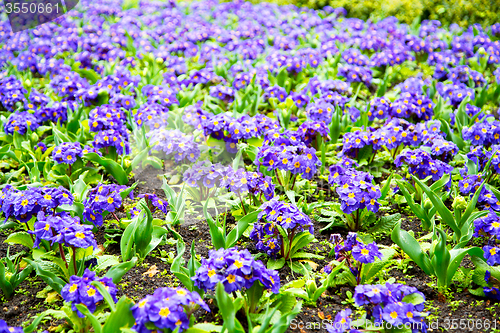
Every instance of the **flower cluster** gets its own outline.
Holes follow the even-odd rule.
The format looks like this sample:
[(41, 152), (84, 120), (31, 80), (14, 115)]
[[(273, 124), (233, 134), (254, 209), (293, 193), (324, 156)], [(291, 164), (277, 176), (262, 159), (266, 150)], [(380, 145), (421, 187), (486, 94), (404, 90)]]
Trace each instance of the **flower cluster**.
[(226, 292), (231, 293), (238, 290), (251, 288), (256, 282), (260, 282), (264, 287), (274, 293), (278, 293), (280, 286), (280, 279), (277, 271), (267, 269), (263, 263), (254, 259), (248, 250), (239, 250), (235, 248), (224, 249), (222, 248), (218, 250), (210, 250), (208, 259), (202, 259), (201, 265), (197, 270), (195, 275), (192, 279), (197, 287), (205, 291), (214, 289), (218, 283), (222, 283)]
[(487, 215), (474, 221), (474, 226), (475, 230), (474, 235), (476, 237), (482, 236), (487, 237), (488, 241), (488, 245), (483, 247), (484, 257), (489, 265), (492, 266), (500, 264), (500, 247), (497, 242), (500, 241), (500, 217), (493, 211), (489, 210)]
[(190, 318), (193, 312), (200, 306), (207, 311), (211, 310), (195, 291), (191, 292), (183, 288), (158, 288), (152, 295), (148, 295), (130, 308), (135, 319), (135, 325), (131, 328), (137, 332), (146, 333), (152, 332), (152, 326), (158, 330), (167, 330), (179, 332), (183, 332), (189, 328)]
[(463, 139), (470, 140), (472, 145), (481, 145), (488, 146), (494, 144), (500, 144), (500, 121), (494, 121), (490, 123), (488, 122), (478, 122), (474, 124), (470, 127), (463, 127), (462, 132)]
[[(84, 220), (98, 226), (102, 225), (103, 221), (103, 215), (105, 212), (114, 213), (122, 204), (122, 197), (120, 193), (128, 187), (113, 184), (105, 185), (99, 183), (97, 186), (88, 192), (87, 196), (83, 202), (85, 208), (83, 214)], [(134, 194), (130, 191), (130, 198)]]
[(0, 84), (0, 101), (3, 106), (6, 109), (11, 112), (15, 110), (17, 104), (24, 104), (26, 100), (25, 95), (27, 91), (24, 87), (21, 81), (17, 79), (13, 76), (3, 77)]
[(168, 156), (173, 156), (176, 162), (180, 163), (183, 161), (195, 162), (200, 156), (199, 143), (195, 141), (194, 137), (191, 135), (187, 135), (178, 130), (167, 130), (162, 128), (151, 131), (146, 135), (150, 138), (150, 143), (156, 150), (163, 151)]
[(134, 119), (137, 125), (141, 127), (145, 125), (152, 129), (158, 129), (162, 127), (167, 125), (168, 115), (168, 108), (159, 104), (155, 102), (148, 102), (143, 104), (142, 104), (134, 115)]
[[(356, 277), (358, 284), (360, 280), (361, 268), (363, 264), (369, 264), (375, 262), (375, 258), (379, 258), (381, 260), (383, 256), (375, 242), (366, 245), (358, 239), (357, 233), (349, 232), (345, 239), (342, 238), (340, 234), (331, 234), (330, 241), (334, 246), (333, 251), (335, 256), (335, 260), (340, 261), (345, 261), (347, 266), (352, 274)], [(333, 270), (333, 262), (324, 267), (324, 272), (328, 274)]]
[[(412, 328), (412, 332), (426, 331), (427, 325), (424, 320), (426, 313), (424, 312), (425, 300), (423, 293), (419, 292), (417, 288), (405, 285), (387, 283), (384, 285), (360, 285), (355, 288), (354, 298), (356, 306), (364, 306), (369, 318), (372, 318), (376, 324), (381, 325), (385, 322), (394, 326), (408, 324)], [(415, 304), (404, 301), (405, 297), (414, 294), (419, 294), (423, 301), (421, 303)]]
[(35, 131), (39, 126), (37, 118), (32, 114), (26, 111), (21, 112), (17, 112), (10, 115), (4, 125), (4, 130), (6, 134), (13, 135), (15, 132), (21, 135), (24, 135), (28, 129)]
[(45, 213), (52, 213), (58, 207), (63, 204), (72, 205), (74, 200), (73, 196), (68, 190), (61, 187), (57, 188), (51, 187), (29, 187), (25, 190), (18, 190), (10, 185), (6, 185), (0, 192), (0, 204), (1, 210), (6, 218), (6, 220), (11, 216), (21, 222), (27, 222), (36, 214), (41, 211)]
[(65, 212), (62, 212), (51, 215), (45, 215), (44, 212), (39, 212), (34, 227), (34, 231), (28, 231), (36, 236), (34, 247), (38, 248), (42, 239), (53, 243), (58, 243), (69, 247), (80, 248), (87, 248), (91, 246), (97, 249), (97, 245), (92, 230), (93, 226), (80, 224), (80, 219), (77, 217), (72, 217)]
[(283, 258), (287, 255), (284, 251), (283, 246), (283, 237), (278, 228), (281, 228), (290, 234), (294, 235), (304, 231), (314, 234), (314, 230), (312, 222), (308, 216), (300, 211), (295, 205), (280, 201), (277, 199), (273, 199), (261, 205), (258, 221), (254, 223), (253, 228), (250, 234), (250, 238), (256, 243), (257, 250), (267, 253), (269, 256), (276, 257), (279, 253)]
[(413, 150), (408, 150), (404, 151), (396, 157), (394, 164), (398, 167), (400, 167), (404, 164), (409, 165), (408, 172), (411, 174), (417, 175), (420, 179), (424, 179), (431, 175), (434, 181), (439, 180), (445, 173), (449, 174), (454, 168), (442, 161), (432, 159), (431, 154), (421, 148)]
[(266, 199), (270, 200), (274, 195), (275, 187), (270, 176), (264, 176), (259, 172), (248, 172), (241, 168), (235, 171), (231, 166), (223, 166), (221, 163), (213, 164), (208, 161), (199, 161), (185, 171), (183, 177), (188, 186), (208, 190), (214, 188), (224, 188), (232, 192), (240, 195), (245, 192), (249, 192), (256, 196), (264, 195)]
[(70, 277), (69, 283), (65, 285), (61, 291), (61, 295), (64, 301), (71, 303), (72, 310), (81, 318), (86, 318), (77, 308), (76, 305), (79, 304), (84, 305), (92, 314), (96, 309), (96, 304), (103, 301), (104, 297), (96, 287), (91, 284), (91, 283), (96, 281), (102, 283), (107, 291), (115, 302), (117, 301), (116, 297), (117, 289), (111, 278), (107, 277), (98, 278), (95, 272), (91, 271), (87, 267), (82, 277), (80, 277), (75, 275)]
[(264, 166), (268, 171), (280, 169), (281, 170), (288, 171), (295, 175), (299, 174), (305, 179), (311, 179), (316, 173), (317, 169), (321, 164), (321, 162), (316, 155), (316, 151), (314, 148), (310, 148), (299, 142), (295, 145), (286, 145), (286, 143), (281, 143), (275, 142), (274, 146), (265, 145), (259, 149), (255, 162), (257, 167)]
[[(346, 214), (351, 214), (357, 210), (361, 210), (365, 208), (373, 212), (377, 212), (379, 208), (378, 200), (381, 196), (379, 186), (372, 183), (373, 179), (373, 176), (366, 172), (356, 170), (352, 167), (352, 163), (347, 167), (341, 162), (330, 167), (329, 182), (331, 186), (336, 186), (336, 191), (341, 200), (341, 209)], [(344, 160), (350, 162), (347, 158)]]
[(81, 146), (79, 142), (63, 142), (63, 143), (55, 147), (52, 153), (53, 160), (59, 164), (72, 164), (76, 162), (78, 158), (82, 158), (83, 154)]
[(124, 112), (115, 106), (105, 104), (92, 110), (89, 115), (89, 123), (91, 131), (97, 132), (94, 138), (93, 146), (99, 149), (102, 148), (114, 147), (118, 154), (129, 154), (130, 152), (128, 133), (125, 124), (126, 118)]

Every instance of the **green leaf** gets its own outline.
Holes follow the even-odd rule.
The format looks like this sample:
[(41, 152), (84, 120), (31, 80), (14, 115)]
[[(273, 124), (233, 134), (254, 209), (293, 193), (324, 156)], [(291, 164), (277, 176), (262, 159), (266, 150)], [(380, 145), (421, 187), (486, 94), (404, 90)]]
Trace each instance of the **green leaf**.
[(108, 158), (99, 156), (97, 153), (87, 153), (82, 157), (96, 163), (104, 167), (108, 173), (114, 177), (117, 182), (121, 185), (126, 185), (128, 182), (127, 174), (120, 164)]
[(98, 291), (103, 297), (112, 313), (116, 310), (116, 306), (114, 301), (112, 297), (106, 288), (106, 287), (102, 282), (98, 281), (94, 281), (90, 283), (98, 290)]
[(216, 332), (218, 333), (222, 331), (222, 326), (211, 324), (213, 323), (198, 323), (188, 329), (189, 330), (183, 331), (186, 333), (209, 333)]
[(321, 260), (325, 258), (324, 256), (319, 255), (311, 253), (303, 252), (297, 252), (290, 256), (290, 259), (302, 258), (303, 259), (317, 259)]
[(209, 226), (209, 230), (212, 241), (213, 246), (214, 245), (215, 249), (225, 248), (226, 243), (225, 236), (225, 231), (220, 228), (219, 227), (208, 212), (208, 207), (210, 199), (211, 198), (207, 199), (203, 207), (203, 212), (207, 222)]
[(241, 237), (245, 231), (248, 227), (250, 223), (256, 222), (259, 213), (258, 211), (254, 211), (241, 218), (238, 222), (235, 228), (227, 235), (225, 243), (225, 247), (226, 249), (234, 246), (236, 243)]
[(35, 331), (38, 326), (42, 321), (44, 318), (50, 315), (52, 315), (56, 312), (60, 313), (64, 311), (57, 311), (50, 309), (39, 314), (30, 325), (24, 328), (23, 331), (25, 333), (31, 333)]
[(283, 333), (287, 331), (293, 319), (300, 313), (302, 306), (302, 302), (298, 302), (295, 306), (290, 312), (286, 313), (282, 313), (279, 320), (272, 325), (270, 333)]
[(456, 273), (465, 255), (469, 254), (470, 256), (479, 258), (484, 260), (484, 252), (481, 248), (477, 247), (473, 247), (465, 249), (453, 249), (449, 251), (450, 255), (450, 261), (447, 273), (447, 285), (450, 285), (454, 276)]
[(394, 229), (391, 235), (391, 239), (428, 275), (433, 275), (433, 270), (428, 256), (424, 253), (417, 240), (407, 232), (401, 229), (401, 223), (398, 223)]
[(416, 177), (412, 175), (412, 176), (415, 181), (422, 189), (433, 203), (437, 211), (441, 217), (444, 223), (446, 223), (455, 233), (459, 238), (461, 234), (461, 231), (459, 227), (456, 222), (454, 217), (450, 210), (446, 207), (441, 199), (428, 187)]
[(23, 245), (31, 249), (34, 247), (34, 243), (32, 238), (31, 237), (27, 232), (22, 231), (12, 234), (10, 234), (4, 242), (10, 244), (18, 244)]
[(409, 303), (414, 305), (418, 305), (424, 303), (425, 301), (424, 297), (420, 294), (418, 293), (414, 293), (409, 295), (408, 295), (403, 298), (402, 301), (406, 303)]
[(303, 248), (309, 244), (315, 239), (314, 235), (313, 235), (307, 231), (303, 231), (295, 236), (292, 242), (290, 254), (293, 254), (302, 248)]
[(105, 255), (101, 256), (97, 256), (97, 266), (92, 270), (99, 271), (100, 271), (112, 266), (118, 265), (120, 263), (117, 256), (112, 255)]
[(269, 259), (267, 263), (267, 268), (269, 269), (278, 270), (282, 268), (285, 264), (285, 260), (284, 258), (281, 258), (277, 259)]
[(389, 233), (393, 230), (395, 226), (401, 219), (401, 214), (398, 213), (386, 216), (382, 216), (377, 224), (370, 229), (368, 231), (369, 234), (378, 233)]
[(381, 190), (381, 195), (380, 200), (384, 200), (388, 193), (390, 189), (391, 182), (393, 175), (393, 173), (391, 173), (388, 177), (384, 185)]
[(292, 310), (294, 306), (297, 302), (295, 296), (294, 296), (290, 293), (284, 292), (286, 293), (281, 294), (277, 302), (276, 306), (281, 313), (286, 313)]
[(132, 300), (124, 296), (122, 296), (116, 305), (116, 308), (107, 319), (104, 325), (103, 329), (103, 333), (121, 333), (123, 328), (131, 328), (135, 323), (135, 319), (130, 309), (134, 304)]
[(38, 262), (33, 261), (29, 259), (25, 259), (25, 261), (29, 263), (35, 270), (38, 276), (48, 284), (53, 289), (59, 293), (60, 293), (62, 289), (66, 284), (67, 282), (61, 279), (52, 272), (50, 272), (44, 269), (40, 266)]
[(479, 287), (481, 288), (473, 289), (468, 289), (469, 292), (473, 295), (481, 297), (485, 297), (485, 293), (484, 292), (483, 287)]
[(469, 203), (466, 210), (463, 214), (460, 220), (459, 224), (459, 228), (462, 228), (465, 224), (469, 217), (472, 213), (475, 208), (480, 194), (486, 182), (484, 181), (476, 191), (473, 197)]
[(406, 202), (410, 207), (414, 214), (427, 225), (430, 225), (430, 222), (427, 217), (423, 209), (420, 205), (416, 204), (413, 198), (408, 191), (405, 184), (399, 181), (397, 182), (402, 193), (406, 200)]
[(450, 265), (451, 257), (450, 253), (446, 246), (446, 241), (447, 237), (444, 231), (440, 229), (436, 229), (439, 234), (438, 241), (433, 251), (433, 256), (431, 260), (434, 270), (435, 275), (438, 281), (438, 288), (442, 288), (448, 286), (447, 280), (448, 274), (448, 270)]
[(104, 275), (113, 279), (113, 283), (118, 284), (121, 279), (130, 269), (134, 267), (137, 262), (137, 257), (133, 257), (130, 261), (124, 262), (114, 266)]
[(139, 216), (134, 218), (130, 224), (126, 228), (121, 238), (120, 245), (122, 260), (126, 261), (132, 258), (135, 253), (134, 249), (135, 245), (134, 239), (135, 233), (139, 223)]
[(246, 333), (242, 326), (240, 322), (236, 318), (236, 312), (237, 310), (233, 301), (225, 291), (223, 285), (219, 282), (216, 288), (215, 299), (216, 297), (218, 307), (224, 323), (223, 327), (224, 327), (231, 333)]
[(76, 304), (77, 309), (82, 313), (91, 324), (94, 329), (94, 333), (102, 333), (102, 329), (101, 325), (96, 317), (89, 310), (85, 305), (81, 304)]
[(5, 273), (5, 268), (4, 264), (0, 260), (0, 287), (4, 293), (5, 299), (10, 299), (10, 298), (14, 291), (14, 289), (11, 284), (7, 279)]
[(373, 278), (383, 269), (391, 262), (388, 260), (385, 261), (379, 261), (369, 264), (367, 264), (363, 265), (361, 275), (361, 280), (362, 284), (369, 284), (372, 279)]

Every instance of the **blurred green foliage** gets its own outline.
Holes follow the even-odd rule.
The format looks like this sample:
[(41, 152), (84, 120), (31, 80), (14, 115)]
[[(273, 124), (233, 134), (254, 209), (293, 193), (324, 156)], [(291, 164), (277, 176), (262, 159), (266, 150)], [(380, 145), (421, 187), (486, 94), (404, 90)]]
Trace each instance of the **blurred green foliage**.
[[(484, 26), (496, 23), (500, 23), (500, 0), (267, 0), (270, 2), (281, 4), (292, 4), (302, 7), (321, 8), (327, 5), (334, 7), (344, 7), (348, 12), (348, 16), (360, 18), (365, 20), (370, 19), (377, 21), (389, 16), (395, 16), (402, 22), (410, 24), (417, 18), (435, 20), (439, 20), (445, 25), (456, 23), (463, 27), (467, 26), (474, 23), (478, 23)], [(252, 3), (261, 2), (258, 0), (251, 0)]]

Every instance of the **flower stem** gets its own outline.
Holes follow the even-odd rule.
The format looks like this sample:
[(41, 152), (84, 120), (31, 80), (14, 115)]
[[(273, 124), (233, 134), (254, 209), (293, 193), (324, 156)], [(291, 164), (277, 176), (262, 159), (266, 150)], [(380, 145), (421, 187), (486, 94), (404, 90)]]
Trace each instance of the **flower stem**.
[(58, 243), (59, 247), (59, 249), (60, 255), (63, 261), (65, 262), (66, 268), (68, 268), (68, 264), (66, 260), (66, 257), (65, 256), (63, 247), (61, 243)]
[(119, 224), (120, 224), (120, 220), (113, 211), (112, 213), (111, 211), (111, 213), (115, 219), (116, 219)]
[(244, 204), (240, 193), (238, 190), (237, 194), (238, 192), (238, 196), (240, 200), (244, 214), (247, 215), (246, 210), (244, 206)]
[(75, 273), (76, 276), (78, 272), (77, 273), (76, 258), (76, 250), (74, 246), (72, 246), (72, 250), (73, 254), (72, 258), (74, 271)]

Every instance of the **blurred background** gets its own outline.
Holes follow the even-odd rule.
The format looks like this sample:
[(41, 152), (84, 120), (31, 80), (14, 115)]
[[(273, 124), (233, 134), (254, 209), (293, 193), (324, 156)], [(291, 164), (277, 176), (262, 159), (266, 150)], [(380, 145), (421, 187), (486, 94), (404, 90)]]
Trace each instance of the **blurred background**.
[[(388, 16), (395, 16), (402, 22), (410, 24), (416, 19), (426, 20), (439, 20), (445, 25), (455, 23), (463, 27), (471, 24), (478, 23), (482, 25), (490, 25), (496, 23), (500, 23), (500, 0), (270, 0), (266, 2), (271, 2), (279, 4), (290, 4), (315, 8), (321, 8), (325, 6), (342, 7), (346, 9), (349, 17), (357, 17), (365, 20), (370, 19), (377, 21)], [(252, 0), (251, 2), (256, 3), (261, 1)]]

